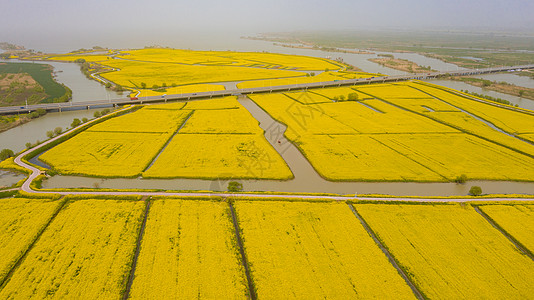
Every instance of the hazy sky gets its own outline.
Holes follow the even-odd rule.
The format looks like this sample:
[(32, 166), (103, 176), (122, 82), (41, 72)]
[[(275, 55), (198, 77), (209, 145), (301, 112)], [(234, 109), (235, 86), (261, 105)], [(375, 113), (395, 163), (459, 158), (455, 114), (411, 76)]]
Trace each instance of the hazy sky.
[(530, 0), (323, 0), (187, 0), (158, 0), (150, 1), (128, 0), (0, 0), (0, 41), (7, 41), (31, 47), (37, 47), (51, 41), (75, 47), (85, 40), (88, 45), (125, 41), (129, 39), (158, 41), (167, 36), (180, 37), (192, 33), (210, 34), (218, 36), (247, 34), (274, 31), (388, 28), (395, 29), (461, 29), (471, 27), (493, 30), (518, 28), (524, 30), (534, 31), (534, 1)]

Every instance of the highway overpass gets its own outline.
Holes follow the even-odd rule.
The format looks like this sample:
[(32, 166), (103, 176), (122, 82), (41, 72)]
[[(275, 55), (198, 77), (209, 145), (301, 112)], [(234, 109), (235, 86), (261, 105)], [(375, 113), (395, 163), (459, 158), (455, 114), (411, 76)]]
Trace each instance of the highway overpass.
[(403, 81), (417, 79), (421, 80), (441, 77), (447, 75), (462, 76), (513, 71), (521, 69), (534, 69), (534, 65), (522, 65), (518, 66), (499, 67), (480, 69), (461, 70), (445, 72), (434, 72), (404, 75), (375, 77), (371, 78), (353, 79), (286, 85), (239, 89), (192, 93), (172, 94), (161, 96), (140, 97), (135, 100), (131, 100), (128, 96), (120, 99), (99, 100), (79, 102), (46, 103), (24, 106), (16, 106), (0, 107), (0, 114), (9, 114), (26, 113), (40, 109), (44, 109), (48, 111), (57, 111), (83, 109), (102, 107), (118, 106), (132, 104), (140, 104), (154, 102), (165, 102), (169, 100), (186, 100), (217, 97), (235, 95), (243, 95), (256, 93), (277, 92), (296, 90), (301, 90), (311, 88), (318, 88), (379, 83)]

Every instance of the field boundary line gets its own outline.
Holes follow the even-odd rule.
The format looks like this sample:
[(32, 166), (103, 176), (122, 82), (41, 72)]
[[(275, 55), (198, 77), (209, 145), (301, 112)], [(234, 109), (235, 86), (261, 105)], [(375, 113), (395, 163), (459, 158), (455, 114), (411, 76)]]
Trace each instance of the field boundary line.
[(249, 267), (248, 261), (243, 244), (241, 237), (239, 224), (237, 218), (234, 207), (232, 201), (228, 201), (228, 203), (230, 210), (232, 220), (234, 227), (237, 245), (239, 249), (241, 256), (241, 260), (244, 267), (248, 286), (249, 298), (252, 300), (256, 300), (257, 298), (255, 287), (253, 283), (251, 273)]
[(195, 111), (196, 110), (192, 110), (188, 115), (183, 122), (177, 129), (169, 138), (160, 150), (152, 160), (150, 163), (141, 173), (143, 173), (150, 169), (167, 147), (173, 139), (186, 124), (187, 122), (191, 117)]
[(149, 212), (151, 203), (151, 201), (148, 196), (144, 196), (141, 200), (146, 202), (145, 210), (144, 213), (143, 220), (140, 227), (138, 237), (136, 243), (136, 249), (132, 261), (131, 267), (126, 286), (122, 299), (127, 300), (129, 296), (132, 284), (135, 276), (135, 272), (138, 258), (140, 252), (141, 244), (144, 234), (144, 232)]
[(0, 283), (0, 292), (10, 280), (13, 274), (18, 268), (38, 241), (39, 241), (42, 235), (53, 221), (56, 217), (61, 211), (65, 205), (69, 200), (65, 199), (65, 196), (61, 196), (57, 201), (61, 201), (56, 209), (52, 215), (47, 222), (38, 232), (35, 238), (30, 243), (26, 249), (11, 268), (4, 278)]
[(382, 251), (388, 259), (389, 261), (406, 283), (411, 289), (416, 298), (421, 299), (427, 299), (421, 292), (418, 288), (411, 280), (406, 273), (400, 266), (399, 264), (393, 256), (380, 240), (379, 240), (377, 236), (360, 214), (359, 214), (353, 205), (354, 204), (348, 203), (348, 206), (364, 228), (374, 241), (375, 243)]
[[(382, 98), (376, 97), (375, 98), (385, 103), (389, 104), (395, 107), (406, 111), (426, 118), (433, 121), (452, 128), (459, 131), (486, 141), (515, 152), (534, 159), (534, 155), (501, 143), (501, 142), (496, 141), (484, 136), (474, 132), (469, 131), (458, 126), (453, 124), (450, 124), (444, 121), (436, 119), (424, 114), (401, 106)], [(438, 100), (448, 103), (448, 102), (434, 96), (432, 96)], [(498, 129), (494, 131), (499, 132)], [(525, 142), (521, 139), (517, 139), (522, 141)], [(492, 124), (494, 123), (488, 122)]]
[(473, 205), (474, 210), (478, 213), (491, 225), (496, 229), (503, 235), (521, 252), (532, 260), (534, 261), (534, 254), (527, 248), (503, 228), (486, 213), (477, 205)]
[[(468, 112), (467, 110), (457, 106), (457, 105), (448, 102), (439, 97), (433, 95), (425, 91), (413, 86), (409, 86), (409, 87), (419, 91), (428, 95), (435, 99), (440, 101), (455, 108), (468, 115), (475, 119), (480, 119), (479, 121), (485, 123), (490, 127), (496, 127), (491, 129), (493, 129), (514, 138), (532, 145), (534, 145), (534, 142), (521, 138), (518, 134), (512, 133), (484, 117), (481, 116), (475, 113)], [(461, 95), (456, 93), (448, 92), (450, 91), (445, 91), (456, 96), (465, 98)], [(484, 102), (478, 101), (481, 103), (491, 105), (491, 103)], [(497, 106), (496, 107), (505, 109), (507, 107)], [(513, 110), (511, 111), (522, 113), (521, 111)], [(471, 100), (476, 101), (475, 99), (471, 99), (467, 98), (467, 99)], [(505, 147), (512, 148), (507, 146)], [(531, 115), (531, 114), (525, 113)]]

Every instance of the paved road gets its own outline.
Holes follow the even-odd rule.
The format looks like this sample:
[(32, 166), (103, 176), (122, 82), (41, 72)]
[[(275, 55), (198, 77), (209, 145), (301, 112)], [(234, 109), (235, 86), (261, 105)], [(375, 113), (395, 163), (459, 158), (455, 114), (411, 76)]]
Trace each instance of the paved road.
[(89, 126), (100, 119), (97, 118), (61, 134), (55, 137), (21, 153), (14, 160), (16, 164), (31, 171), (31, 174), (23, 184), (20, 189), (28, 193), (45, 194), (78, 195), (130, 195), (153, 196), (165, 196), (188, 197), (194, 196), (201, 197), (234, 197), (264, 199), (298, 199), (317, 200), (322, 199), (339, 201), (356, 200), (389, 201), (426, 202), (456, 202), (479, 201), (532, 201), (532, 198), (440, 198), (417, 198), (395, 197), (360, 197), (338, 196), (304, 195), (270, 194), (229, 193), (225, 192), (218, 193), (186, 192), (140, 192), (118, 191), (108, 192), (90, 191), (77, 192), (73, 191), (61, 192), (52, 192), (33, 190), (29, 185), (41, 174), (40, 170), (22, 161), (22, 158), (33, 151), (41, 148), (72, 132), (73, 130)]
[[(287, 199), (326, 200), (345, 201), (350, 200), (387, 201), (425, 202), (457, 202), (480, 201), (533, 201), (533, 198), (441, 198), (417, 198), (395, 197), (361, 197), (339, 196), (303, 195), (271, 194), (228, 193), (228, 192), (215, 193), (195, 192), (141, 192), (119, 191), (107, 192), (91, 191), (75, 192), (77, 191), (58, 192), (54, 192), (34, 190), (29, 185), (41, 174), (40, 170), (22, 161), (22, 158), (31, 152), (40, 148), (70, 133), (74, 128), (37, 146), (23, 152), (16, 157), (14, 161), (18, 165), (31, 171), (31, 174), (23, 184), (20, 189), (28, 193), (43, 194), (80, 195), (130, 195), (151, 196), (200, 197), (233, 197), (263, 199)], [(88, 126), (99, 119), (95, 119), (76, 128), (76, 129), (84, 126)]]
[(534, 65), (524, 65), (520, 66), (504, 67), (471, 70), (462, 70), (447, 72), (434, 72), (418, 74), (391, 76), (386, 76), (371, 78), (354, 79), (320, 82), (288, 85), (263, 87), (206, 92), (175, 94), (164, 96), (139, 97), (136, 101), (126, 97), (121, 99), (99, 100), (80, 102), (75, 103), (71, 102), (55, 103), (39, 104), (24, 106), (16, 106), (0, 107), (0, 114), (7, 114), (22, 113), (30, 111), (34, 111), (40, 108), (47, 110), (64, 110), (116, 105), (139, 104), (150, 102), (159, 102), (169, 100), (186, 100), (215, 97), (258, 93), (287, 91), (300, 89), (329, 87), (349, 85), (358, 85), (372, 83), (390, 82), (403, 81), (415, 79), (424, 79), (440, 77), (447, 74), (460, 76), (490, 73), (502, 72), (519, 69), (534, 69)]

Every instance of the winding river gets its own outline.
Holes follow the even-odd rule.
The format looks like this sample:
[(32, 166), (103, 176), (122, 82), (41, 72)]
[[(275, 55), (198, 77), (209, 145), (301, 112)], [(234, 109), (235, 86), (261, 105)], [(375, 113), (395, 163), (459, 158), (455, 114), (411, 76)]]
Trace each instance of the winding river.
[[(534, 183), (494, 181), (471, 181), (466, 184), (444, 183), (408, 183), (398, 182), (390, 183), (376, 182), (333, 182), (322, 179), (296, 147), (286, 141), (283, 136), (278, 135), (275, 142), (267, 133), (267, 139), (286, 161), (295, 175), (294, 179), (289, 181), (249, 180), (241, 180), (246, 191), (311, 192), (345, 194), (386, 194), (398, 196), (408, 195), (423, 196), (438, 196), (467, 195), (470, 185), (480, 185), (485, 193), (513, 193), (534, 194)], [(43, 182), (44, 188), (75, 188), (79, 187), (94, 188), (185, 190), (202, 190), (225, 191), (227, 186), (228, 180), (164, 179), (103, 179), (69, 176), (54, 176)], [(382, 54), (390, 54), (398, 58), (411, 60), (423, 66), (429, 66), (439, 71), (456, 70), (457, 66), (413, 53), (400, 53), (378, 52), (374, 54), (359, 54), (328, 52), (316, 50), (279, 47), (263, 41), (241, 40), (233, 50), (250, 51), (264, 51), (320, 57), (342, 58), (345, 62), (369, 72), (396, 75), (405, 74), (400, 71), (381, 66), (368, 60)], [(52, 113), (33, 121), (0, 134), (0, 142), (3, 148), (10, 148), (17, 152), (23, 149), (26, 142), (33, 142), (46, 139), (46, 131), (59, 127), (68, 128), (73, 118), (93, 117), (94, 109), (87, 110)], [(51, 62), (56, 71), (57, 80), (69, 86), (73, 92), (73, 102), (78, 101), (115, 98), (123, 96), (108, 91), (100, 84), (87, 78), (79, 71), (79, 67), (75, 64)], [(534, 109), (534, 101), (478, 88), (461, 82), (441, 80), (434, 80), (430, 82), (453, 88), (475, 92), (505, 99), (524, 108)], [(248, 98), (238, 100), (257, 119), (264, 130), (269, 131), (284, 132), (285, 126), (275, 121)], [(20, 177), (0, 173), (0, 186), (13, 184), (20, 180)], [(517, 85), (522, 85), (524, 80), (521, 76), (521, 82), (515, 77), (506, 76), (506, 79)], [(229, 86), (234, 86), (236, 82), (228, 82)]]

